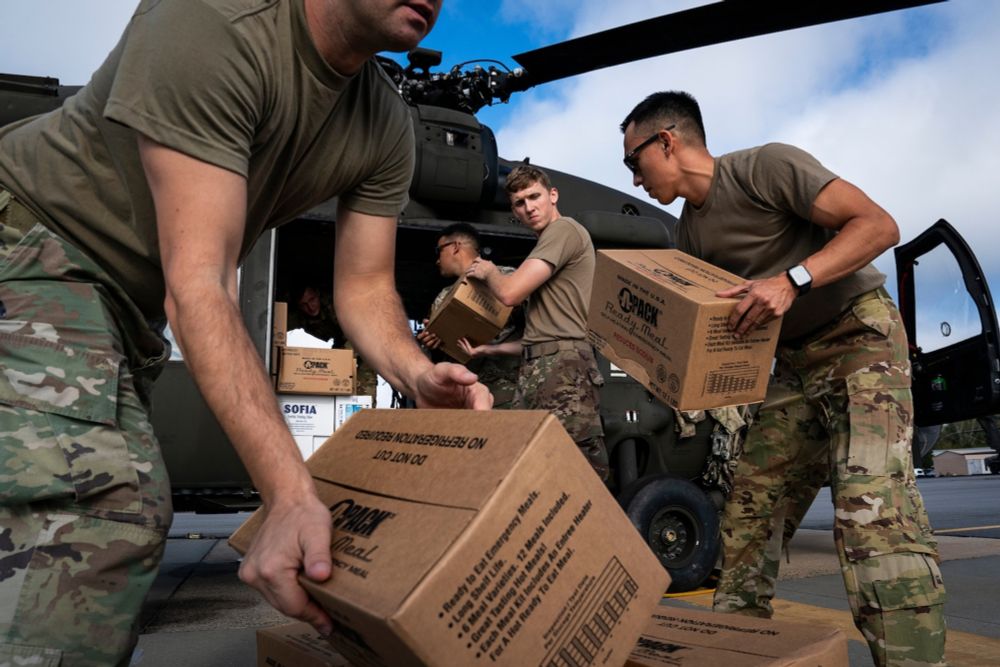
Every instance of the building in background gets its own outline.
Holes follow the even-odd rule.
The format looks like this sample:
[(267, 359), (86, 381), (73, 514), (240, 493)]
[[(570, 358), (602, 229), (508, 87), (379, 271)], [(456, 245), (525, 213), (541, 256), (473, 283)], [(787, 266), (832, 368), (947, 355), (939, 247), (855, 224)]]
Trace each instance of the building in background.
[(956, 475), (967, 475), (990, 474), (986, 461), (996, 455), (996, 451), (988, 447), (938, 450), (933, 453), (935, 468), (939, 476)]

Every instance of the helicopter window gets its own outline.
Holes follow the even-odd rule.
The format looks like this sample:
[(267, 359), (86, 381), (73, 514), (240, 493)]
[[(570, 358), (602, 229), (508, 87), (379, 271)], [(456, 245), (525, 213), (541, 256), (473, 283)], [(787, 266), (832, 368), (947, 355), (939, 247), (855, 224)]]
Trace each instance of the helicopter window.
[(961, 269), (954, 256), (946, 246), (940, 245), (921, 257), (914, 267), (914, 295), (918, 305), (915, 311), (915, 341), (910, 341), (924, 352), (932, 352), (972, 338), (982, 333), (982, 324), (974, 299), (966, 289)]

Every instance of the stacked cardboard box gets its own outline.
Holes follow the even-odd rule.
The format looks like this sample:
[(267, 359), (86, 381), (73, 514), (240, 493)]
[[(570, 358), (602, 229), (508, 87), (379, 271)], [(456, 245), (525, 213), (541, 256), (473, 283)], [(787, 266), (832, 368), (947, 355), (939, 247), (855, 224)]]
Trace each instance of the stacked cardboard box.
[(257, 667), (349, 667), (350, 663), (342, 656), (336, 652), (328, 641), (320, 635), (307, 623), (297, 622), (288, 624), (261, 629), (257, 631)]
[(742, 278), (676, 250), (602, 250), (598, 253), (588, 320), (589, 340), (601, 354), (642, 384), (666, 404), (680, 410), (696, 410), (759, 402), (765, 395), (781, 323), (777, 319), (737, 340), (726, 325), (738, 299), (716, 297), (716, 293), (745, 282)]
[(664, 606), (660, 606), (654, 613), (627, 662), (627, 667), (690, 667), (724, 665), (728, 667), (848, 667), (847, 638), (842, 631), (831, 626), (788, 622)]
[(342, 425), (354, 414), (363, 409), (372, 408), (372, 397), (363, 395), (353, 396), (323, 396), (300, 394), (295, 395), (279, 394), (278, 398), (283, 416), (304, 458), (308, 458)]
[(449, 293), (439, 306), (431, 313), (426, 330), (438, 336), (442, 343), (441, 348), (444, 352), (461, 363), (465, 363), (470, 358), (460, 348), (457, 341), (461, 338), (467, 338), (474, 346), (488, 343), (505, 327), (512, 309), (495, 298), (489, 290), (480, 281), (460, 279), (451, 288)]
[[(299, 578), (311, 596), (323, 605), (334, 621), (333, 647), (353, 664), (410, 666), (623, 664), (670, 581), (667, 574), (555, 417), (540, 411), (364, 410), (350, 419), (307, 462), (319, 494), (331, 510), (334, 575), (322, 584)], [(258, 512), (229, 539), (238, 552), (246, 551), (262, 519)]]
[[(660, 605), (652, 615), (627, 660), (626, 667), (709, 667), (720, 665), (731, 667), (848, 667), (847, 638), (841, 630), (831, 626), (762, 619)], [(258, 667), (346, 667), (350, 663), (306, 623), (295, 623), (257, 630)]]
[(271, 374), (284, 418), (304, 458), (308, 458), (346, 419), (359, 410), (373, 407), (373, 397), (354, 395), (356, 361), (353, 350), (287, 347), (287, 303), (275, 302), (273, 314)]
[(287, 304), (277, 301), (273, 310), (272, 347), (272, 363), (271, 372), (278, 393), (325, 395), (351, 395), (355, 394), (356, 362), (353, 351), (348, 349), (336, 349), (287, 347)]

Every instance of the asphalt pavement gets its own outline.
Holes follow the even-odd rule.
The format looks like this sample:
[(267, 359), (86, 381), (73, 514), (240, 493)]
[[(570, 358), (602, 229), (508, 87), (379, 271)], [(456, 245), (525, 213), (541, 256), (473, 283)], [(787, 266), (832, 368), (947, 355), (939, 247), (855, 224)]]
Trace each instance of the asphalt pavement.
[[(141, 615), (141, 636), (131, 664), (136, 666), (241, 667), (256, 665), (255, 630), (288, 621), (268, 606), (257, 593), (237, 581), (238, 555), (226, 543), (226, 538), (248, 515), (219, 515), (207, 516), (181, 514), (176, 518), (161, 570)], [(945, 611), (949, 629), (946, 657), (953, 667), (978, 667), (1000, 663), (1000, 539), (973, 535), (992, 534), (988, 525), (965, 522), (958, 534), (938, 534), (942, 569), (948, 593)], [(802, 528), (789, 545), (789, 561), (782, 564), (775, 605), (777, 619), (823, 623), (842, 628), (849, 639), (850, 667), (867, 667), (873, 664), (865, 644), (852, 623), (833, 546), (832, 531), (822, 528)], [(972, 514), (987, 505), (994, 524), (1000, 482), (986, 484), (988, 495), (968, 499), (956, 506)], [(711, 607), (711, 591), (666, 598), (661, 604), (686, 607)], [(824, 503), (821, 497), (802, 525), (824, 526)], [(957, 483), (940, 485), (942, 497), (954, 495), (954, 488), (970, 491), (975, 487)]]

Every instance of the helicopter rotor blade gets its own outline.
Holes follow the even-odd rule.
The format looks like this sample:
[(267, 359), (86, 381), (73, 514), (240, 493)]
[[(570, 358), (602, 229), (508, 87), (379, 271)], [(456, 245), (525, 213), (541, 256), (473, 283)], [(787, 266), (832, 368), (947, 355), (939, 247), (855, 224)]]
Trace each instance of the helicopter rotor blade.
[(513, 59), (525, 69), (525, 75), (510, 83), (514, 91), (608, 67), (656, 56), (744, 38), (939, 2), (943, 0), (723, 0), (714, 3), (622, 26), (515, 55)]

